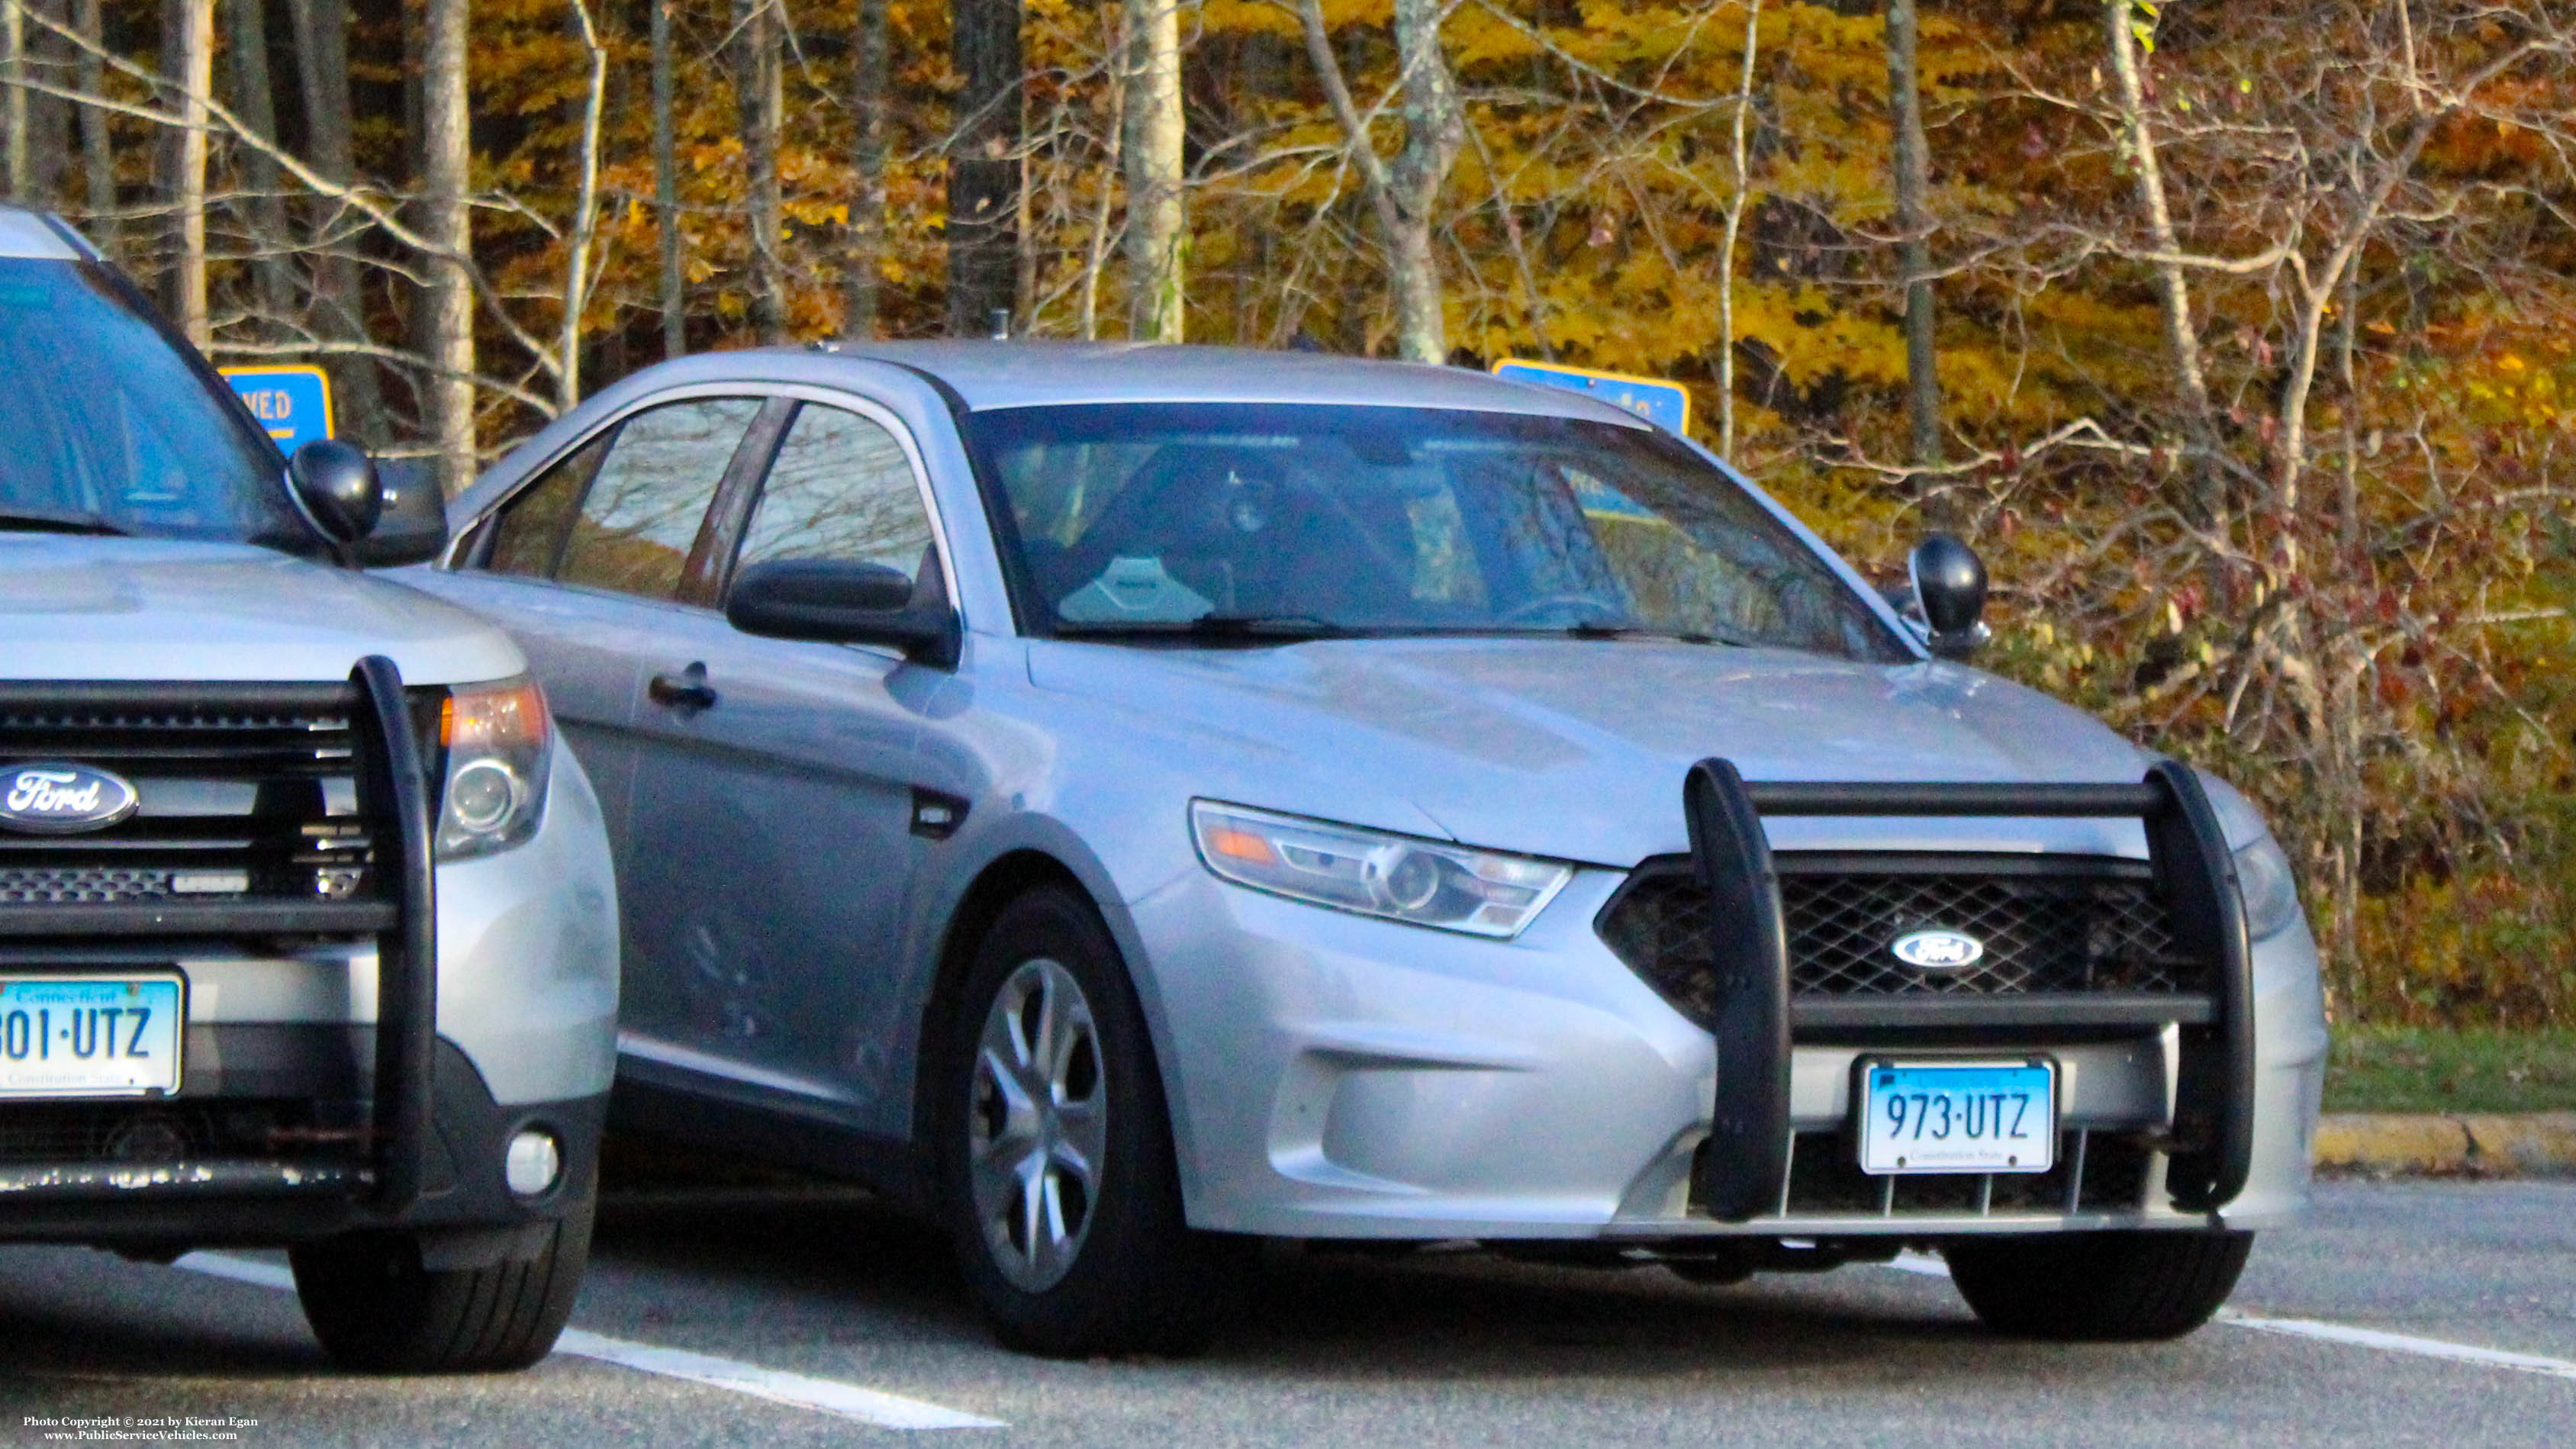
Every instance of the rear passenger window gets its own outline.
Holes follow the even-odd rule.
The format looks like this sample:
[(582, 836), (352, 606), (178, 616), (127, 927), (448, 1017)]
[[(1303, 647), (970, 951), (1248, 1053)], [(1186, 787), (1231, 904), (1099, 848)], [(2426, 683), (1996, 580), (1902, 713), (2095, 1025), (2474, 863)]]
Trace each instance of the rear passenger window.
[(636, 415), (623, 423), (581, 502), (558, 574), (562, 582), (658, 599), (676, 597), (697, 535), (731, 459), (763, 402), (755, 398), (715, 398), (671, 404)]
[(740, 566), (787, 559), (821, 559), (882, 564), (918, 581), (921, 565), (931, 545), (932, 530), (909, 459), (897, 439), (882, 425), (851, 412), (810, 404), (800, 408), (772, 464), (738, 554)]
[(500, 511), (486, 567), (492, 572), (539, 578), (552, 576), (567, 525), (608, 446), (608, 434), (603, 434), (551, 467), (538, 481), (523, 490)]

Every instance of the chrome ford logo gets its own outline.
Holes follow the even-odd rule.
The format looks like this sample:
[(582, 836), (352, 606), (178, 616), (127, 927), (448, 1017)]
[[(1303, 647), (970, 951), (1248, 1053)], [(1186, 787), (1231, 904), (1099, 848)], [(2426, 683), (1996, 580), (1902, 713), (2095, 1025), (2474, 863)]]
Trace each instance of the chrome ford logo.
[(133, 815), (139, 802), (135, 786), (113, 773), (76, 763), (41, 762), (0, 767), (0, 828), (35, 834), (71, 834), (107, 828)]
[(1918, 969), (1941, 971), (1962, 969), (1979, 961), (1985, 953), (1984, 943), (1975, 938), (1958, 932), (1941, 929), (1916, 930), (1899, 937), (1890, 945), (1891, 952), (1901, 961)]

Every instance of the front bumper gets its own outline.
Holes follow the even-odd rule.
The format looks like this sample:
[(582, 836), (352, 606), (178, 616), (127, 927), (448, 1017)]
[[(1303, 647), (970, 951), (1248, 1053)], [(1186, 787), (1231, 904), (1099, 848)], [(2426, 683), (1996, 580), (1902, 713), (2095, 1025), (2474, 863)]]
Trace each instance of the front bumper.
[[(605, 1092), (557, 1101), (502, 1104), (454, 1042), (438, 1042), (430, 1098), (430, 1130), (419, 1196), (391, 1210), (377, 1198), (378, 1172), (369, 1155), (367, 1087), (376, 1045), (372, 1027), (194, 1025), (188, 1034), (189, 1078), (181, 1094), (154, 1102), (11, 1103), (0, 1107), (0, 1145), (35, 1126), (86, 1131), (100, 1141), (141, 1126), (181, 1137), (195, 1150), (172, 1160), (0, 1163), (0, 1240), (72, 1242), (143, 1249), (292, 1243), (361, 1228), (404, 1228), (430, 1239), (511, 1232), (556, 1222), (584, 1202), (594, 1177), (607, 1101)], [(555, 1184), (544, 1193), (524, 1198), (508, 1190), (504, 1154), (513, 1136), (532, 1127), (554, 1136), (563, 1162)]]
[[(2013, 1037), (2012, 1051), (2050, 1051), (2065, 1072), (2064, 1121), (2097, 1163), (2131, 1151), (2135, 1176), (2114, 1181), (2104, 1168), (2075, 1204), (2006, 1189), (1857, 1202), (1827, 1181), (1801, 1201), (1831, 1206), (1722, 1222), (1692, 1203), (1692, 1166), (1709, 1133), (1716, 1079), (1715, 1044), (1602, 945), (1591, 923), (1625, 875), (1585, 870), (1522, 937), (1503, 944), (1367, 919), (1262, 895), (1195, 872), (1128, 906), (1153, 982), (1148, 993), (1175, 1117), (1188, 1219), (1197, 1228), (1285, 1237), (1405, 1239), (1657, 1239), (1733, 1235), (1763, 1237), (1931, 1236), (2099, 1228), (2209, 1228), (2214, 1216), (2170, 1207), (2153, 1138), (2171, 1123), (2174, 1049), (2164, 1034)], [(2303, 1209), (2325, 1043), (2314, 946), (2296, 926), (2254, 945), (2256, 1051), (2253, 1165), (2247, 1186), (2215, 1219), (2237, 1229), (2277, 1225)], [(1788, 1114), (1811, 1173), (1849, 1119), (1850, 1064), (1869, 1044), (1795, 1047)]]
[[(558, 744), (544, 823), (531, 840), (501, 855), (411, 870), (427, 860), (425, 830), (395, 858), (404, 868), (404, 892), (393, 906), (371, 905), (274, 928), (243, 912), (152, 907), (97, 917), (45, 907), (0, 922), (0, 961), (19, 969), (117, 965), (178, 970), (188, 981), (188, 1026), (179, 1092), (159, 1099), (0, 1101), (0, 1240), (74, 1241), (160, 1250), (200, 1244), (277, 1244), (364, 1227), (417, 1230), (444, 1261), (460, 1265), (494, 1253), (518, 1256), (533, 1232), (574, 1210), (590, 1190), (613, 1069), (618, 960), (613, 876), (598, 802), (581, 768)], [(561, 1163), (552, 1187), (527, 1197), (509, 1191), (502, 1174), (508, 1142), (531, 1126), (553, 1135)], [(386, 769), (372, 787), (419, 778)]]

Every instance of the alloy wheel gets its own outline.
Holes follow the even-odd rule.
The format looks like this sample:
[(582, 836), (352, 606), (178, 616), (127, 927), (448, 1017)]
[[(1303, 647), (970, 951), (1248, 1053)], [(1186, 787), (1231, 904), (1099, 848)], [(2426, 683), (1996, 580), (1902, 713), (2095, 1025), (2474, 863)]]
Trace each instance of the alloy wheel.
[(1106, 1091), (1098, 1034), (1089, 1002), (1074, 976), (1055, 959), (1040, 957), (1022, 963), (1005, 979), (988, 1011), (978, 1042), (968, 1107), (968, 1168), (974, 1208), (990, 1259), (1008, 1281), (1024, 1292), (1043, 1292), (1065, 1276), (1080, 1254), (1096, 1207), (1107, 1130)]

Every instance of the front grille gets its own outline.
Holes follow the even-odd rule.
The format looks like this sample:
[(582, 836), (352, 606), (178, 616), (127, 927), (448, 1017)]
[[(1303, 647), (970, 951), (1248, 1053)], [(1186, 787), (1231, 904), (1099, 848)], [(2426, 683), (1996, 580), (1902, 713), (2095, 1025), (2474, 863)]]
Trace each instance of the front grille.
[(23, 868), (0, 866), (0, 904), (100, 904), (165, 899), (173, 895), (173, 883), (183, 878), (180, 872), (168, 869), (136, 869), (115, 867)]
[(257, 1158), (294, 1161), (353, 1161), (363, 1157), (368, 1137), (363, 1103), (246, 1099), (175, 1100), (156, 1102), (0, 1101), (0, 1165), (130, 1164), (139, 1167), (223, 1158)]
[[(1872, 860), (1848, 855), (1807, 861), (1786, 853), (1777, 859), (1793, 996), (1974, 996), (2101, 992), (2168, 994), (2206, 990), (2206, 969), (2177, 951), (2168, 907), (2143, 864), (2088, 858), (2052, 858), (2037, 870), (2029, 857)], [(1704, 1027), (1714, 1019), (1716, 985), (1707, 896), (1687, 859), (1648, 862), (1607, 905), (1596, 924), (1604, 943), (1684, 1013)], [(1967, 969), (1939, 971), (1909, 967), (1890, 950), (1899, 936), (1931, 927), (1960, 932), (1982, 941), (1985, 954)]]
[(2062, 1130), (2056, 1160), (2047, 1173), (1869, 1175), (1862, 1171), (1848, 1135), (1838, 1131), (1807, 1131), (1794, 1134), (1789, 1176), (1782, 1206), (1786, 1216), (1898, 1217), (1940, 1215), (1981, 1216), (2129, 1211), (2144, 1207), (2152, 1155), (2133, 1132)]
[(27, 834), (0, 828), (0, 908), (16, 908), (25, 933), (28, 909), (135, 905), (339, 903), (390, 899), (390, 884), (378, 878), (379, 825), (360, 811), (358, 726), (354, 691), (339, 685), (105, 686), (17, 684), (0, 688), (0, 774), (19, 764), (61, 760), (112, 771), (135, 786), (140, 806), (131, 817), (104, 829), (65, 835)]

